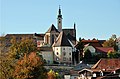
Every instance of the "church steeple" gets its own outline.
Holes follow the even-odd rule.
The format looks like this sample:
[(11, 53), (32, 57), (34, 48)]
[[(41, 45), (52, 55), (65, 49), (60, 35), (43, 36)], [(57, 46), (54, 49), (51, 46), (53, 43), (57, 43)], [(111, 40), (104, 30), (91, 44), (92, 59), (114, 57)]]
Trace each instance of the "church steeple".
[(59, 15), (61, 15), (61, 11), (60, 6), (59, 4)]
[(57, 16), (58, 22), (57, 21), (58, 24), (58, 31), (61, 32), (62, 30), (62, 18), (60, 4), (59, 6), (58, 17)]

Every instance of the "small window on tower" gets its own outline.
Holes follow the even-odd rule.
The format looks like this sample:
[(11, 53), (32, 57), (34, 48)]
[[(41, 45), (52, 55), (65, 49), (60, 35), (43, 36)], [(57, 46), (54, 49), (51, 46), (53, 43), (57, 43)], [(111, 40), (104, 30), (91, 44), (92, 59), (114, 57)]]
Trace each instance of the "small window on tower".
[(60, 20), (59, 23), (61, 23)]

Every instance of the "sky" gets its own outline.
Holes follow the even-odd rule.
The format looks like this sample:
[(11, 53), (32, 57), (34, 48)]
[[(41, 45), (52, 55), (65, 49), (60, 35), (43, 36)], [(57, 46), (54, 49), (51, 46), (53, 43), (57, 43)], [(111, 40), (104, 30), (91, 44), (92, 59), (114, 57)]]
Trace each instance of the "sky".
[(28, 34), (41, 33), (45, 33), (52, 24), (54, 24), (56, 27), (57, 29), (57, 18), (59, 6), (60, 5), (61, 7), (63, 19), (63, 28), (73, 28), (74, 23), (76, 23), (77, 35), (77, 40), (80, 36), (81, 38), (90, 39), (94, 38), (99, 39), (108, 39), (112, 36), (110, 35), (116, 34), (118, 38), (120, 35), (120, 0), (0, 0), (0, 35), (7, 34)]

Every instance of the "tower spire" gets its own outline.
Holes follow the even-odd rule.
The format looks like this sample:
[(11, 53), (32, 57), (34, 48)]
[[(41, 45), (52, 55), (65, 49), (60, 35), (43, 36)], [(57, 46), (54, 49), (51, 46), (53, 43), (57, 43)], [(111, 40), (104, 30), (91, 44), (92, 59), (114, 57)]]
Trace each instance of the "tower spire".
[(59, 15), (61, 15), (61, 11), (60, 6), (59, 4)]
[(60, 5), (59, 5), (58, 18), (57, 17), (58, 21), (58, 31), (61, 32), (62, 30), (62, 17)]

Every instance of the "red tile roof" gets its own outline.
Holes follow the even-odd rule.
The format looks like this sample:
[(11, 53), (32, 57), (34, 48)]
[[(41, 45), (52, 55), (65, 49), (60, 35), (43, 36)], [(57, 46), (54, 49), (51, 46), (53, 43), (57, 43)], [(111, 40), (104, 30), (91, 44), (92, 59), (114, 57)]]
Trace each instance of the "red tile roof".
[(99, 40), (82, 40), (81, 43), (82, 41), (83, 45), (89, 44), (93, 46), (94, 47), (102, 47), (102, 45)]
[(114, 48), (112, 47), (95, 47), (97, 52), (109, 53), (107, 52), (109, 51), (114, 51)]
[(98, 69), (105, 71), (113, 71), (120, 68), (120, 59), (101, 59), (91, 68), (93, 69), (100, 70)]

